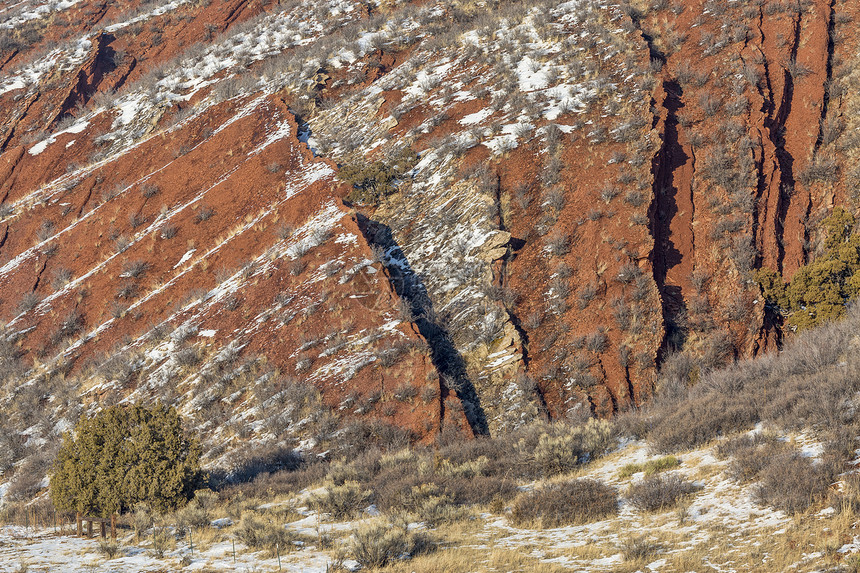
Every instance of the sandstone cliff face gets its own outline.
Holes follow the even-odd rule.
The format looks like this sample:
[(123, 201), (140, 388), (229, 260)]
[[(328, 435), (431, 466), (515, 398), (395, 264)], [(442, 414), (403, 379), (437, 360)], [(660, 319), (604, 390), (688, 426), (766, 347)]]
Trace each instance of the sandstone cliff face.
[(853, 98), (843, 86), (857, 56), (857, 40), (847, 23), (857, 16), (851, 3), (759, 3), (753, 6), (723, 7), (707, 2), (633, 13), (656, 58), (662, 63), (657, 96), (663, 147), (655, 162), (655, 215), (652, 226), (656, 242), (655, 277), (663, 295), (664, 317), (685, 343), (713, 353), (721, 336), (734, 355), (748, 355), (776, 348), (781, 334), (765, 310), (756, 284), (750, 280), (751, 270), (773, 268), (787, 280), (814, 255), (816, 224), (836, 204), (851, 204), (855, 183), (840, 166), (842, 154), (855, 145), (846, 135), (846, 112)]
[[(3, 403), (16, 406), (9, 422), (47, 438), (85, 407), (126, 398), (162, 399), (180, 405), (210, 442), (212, 462), (253, 437), (284, 445), (327, 443), (347, 423), (372, 419), (430, 441), (443, 431), (494, 434), (541, 417), (606, 415), (649, 399), (660, 363), (677, 350), (705, 357), (710, 364), (777, 348), (781, 334), (752, 277), (755, 268), (774, 268), (787, 279), (816, 253), (816, 223), (837, 203), (857, 211), (858, 166), (857, 6), (849, 2), (712, 2), (530, 5), (516, 2), (377, 5), (341, 0), (317, 3), (232, 2), (98, 3), (25, 3), (0, 9), (0, 314), (7, 325), (5, 336), (24, 364), (3, 387)], [(409, 149), (419, 154), (392, 194), (371, 205), (352, 200), (337, 166), (390, 160)], [(317, 413), (282, 420), (297, 383), (313, 385), (321, 395)], [(57, 406), (38, 429), (24, 403)]]

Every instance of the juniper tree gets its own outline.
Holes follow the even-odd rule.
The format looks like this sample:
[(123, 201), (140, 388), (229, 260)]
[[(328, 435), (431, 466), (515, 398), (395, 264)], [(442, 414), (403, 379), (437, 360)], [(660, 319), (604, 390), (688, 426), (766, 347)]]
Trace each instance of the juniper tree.
[(151, 407), (132, 405), (106, 408), (92, 417), (84, 416), (77, 423), (74, 433), (65, 433), (50, 482), (50, 494), (54, 505), (60, 509), (104, 516), (131, 510), (138, 502), (145, 502), (156, 511), (163, 512), (180, 506), (189, 499), (202, 477), (199, 466), (200, 446), (183, 432), (180, 419), (175, 409), (159, 405)]
[(785, 283), (775, 270), (764, 268), (757, 272), (757, 277), (766, 299), (786, 317), (787, 324), (795, 329), (801, 330), (841, 317), (844, 313), (846, 304), (860, 294), (860, 235), (854, 233), (855, 217), (843, 209), (838, 207), (821, 223), (826, 235), (823, 253), (813, 261), (799, 268), (789, 283)]

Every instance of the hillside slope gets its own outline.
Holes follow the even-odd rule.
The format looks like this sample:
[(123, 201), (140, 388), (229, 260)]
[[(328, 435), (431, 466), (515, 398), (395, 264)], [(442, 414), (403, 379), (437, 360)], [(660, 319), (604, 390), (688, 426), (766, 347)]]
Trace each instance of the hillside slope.
[(6, 3), (0, 12), (0, 315), (5, 323), (1, 401), (16, 442), (3, 471), (48, 445), (86, 409), (127, 399), (158, 399), (179, 406), (205, 439), (208, 463), (238, 473), (244, 444), (325, 450), (364, 440), (433, 440), (442, 433), (457, 435), (501, 434), (535, 420), (606, 416), (649, 400), (666, 356), (677, 351), (699, 358), (705, 368), (779, 348), (782, 318), (766, 305), (754, 272), (766, 267), (788, 280), (821, 249), (819, 223), (836, 205), (858, 212), (858, 37), (854, 26), (860, 7), (849, 1), (618, 3), (431, 2), (371, 3), (352, 1), (110, 3), (82, 1)]

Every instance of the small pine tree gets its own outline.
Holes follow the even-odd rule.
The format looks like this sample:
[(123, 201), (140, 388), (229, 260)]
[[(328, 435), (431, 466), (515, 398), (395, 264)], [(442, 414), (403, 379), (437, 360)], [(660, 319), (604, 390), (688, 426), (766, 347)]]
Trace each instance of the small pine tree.
[(200, 483), (202, 476), (199, 465), (200, 446), (183, 433), (180, 420), (175, 408), (156, 405), (150, 409), (139, 404), (125, 407), (115, 406), (100, 411), (93, 418), (83, 416), (76, 425), (74, 435), (66, 433), (54, 466), (54, 472), (50, 480), (50, 494), (54, 505), (60, 509), (104, 516), (131, 510), (137, 503), (144, 502), (156, 511), (163, 512), (177, 507), (186, 502)]
[(825, 252), (813, 261), (797, 270), (790, 283), (785, 283), (776, 271), (769, 269), (760, 269), (756, 275), (766, 299), (786, 316), (786, 323), (796, 330), (802, 330), (841, 317), (844, 313), (846, 304), (860, 293), (860, 235), (854, 234), (855, 217), (838, 206), (829, 217), (822, 222), (826, 233)]

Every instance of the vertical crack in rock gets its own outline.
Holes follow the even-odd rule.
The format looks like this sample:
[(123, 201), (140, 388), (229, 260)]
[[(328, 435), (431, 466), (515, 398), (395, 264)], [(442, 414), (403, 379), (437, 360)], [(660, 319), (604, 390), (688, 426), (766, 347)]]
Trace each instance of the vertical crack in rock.
[(410, 306), (413, 322), (430, 347), (432, 363), (439, 374), (442, 393), (440, 399), (444, 416), (444, 401), (447, 393), (453, 390), (462, 403), (466, 418), (474, 435), (489, 435), (489, 427), (477, 391), (467, 375), (465, 360), (456, 348), (447, 331), (437, 321), (432, 302), (420, 277), (412, 269), (402, 250), (396, 242), (390, 228), (359, 213), (356, 218), (367, 243), (382, 251), (381, 261), (388, 274), (388, 278), (397, 295)]
[[(682, 264), (684, 256), (674, 241), (672, 226), (673, 221), (679, 214), (678, 195), (681, 191), (675, 181), (675, 171), (692, 159), (679, 142), (677, 112), (683, 105), (681, 99), (682, 91), (676, 80), (664, 79), (662, 87), (665, 94), (661, 106), (665, 112), (665, 118), (657, 125), (662, 127), (660, 135), (662, 144), (653, 161), (653, 200), (649, 209), (650, 229), (655, 243), (651, 258), (655, 282), (661, 295), (663, 315), (666, 333), (660, 352), (663, 356), (667, 350), (682, 348), (686, 336), (682, 318), (687, 312), (681, 285), (667, 279), (671, 270)], [(692, 221), (692, 212), (687, 215)]]
[(835, 47), (834, 42), (835, 20), (835, 0), (831, 0), (827, 5), (827, 52), (825, 68), (825, 86), (821, 111), (818, 134), (814, 147), (814, 155), (818, 152), (823, 143), (824, 137), (824, 128), (830, 102), (830, 86), (833, 75), (833, 60)]

